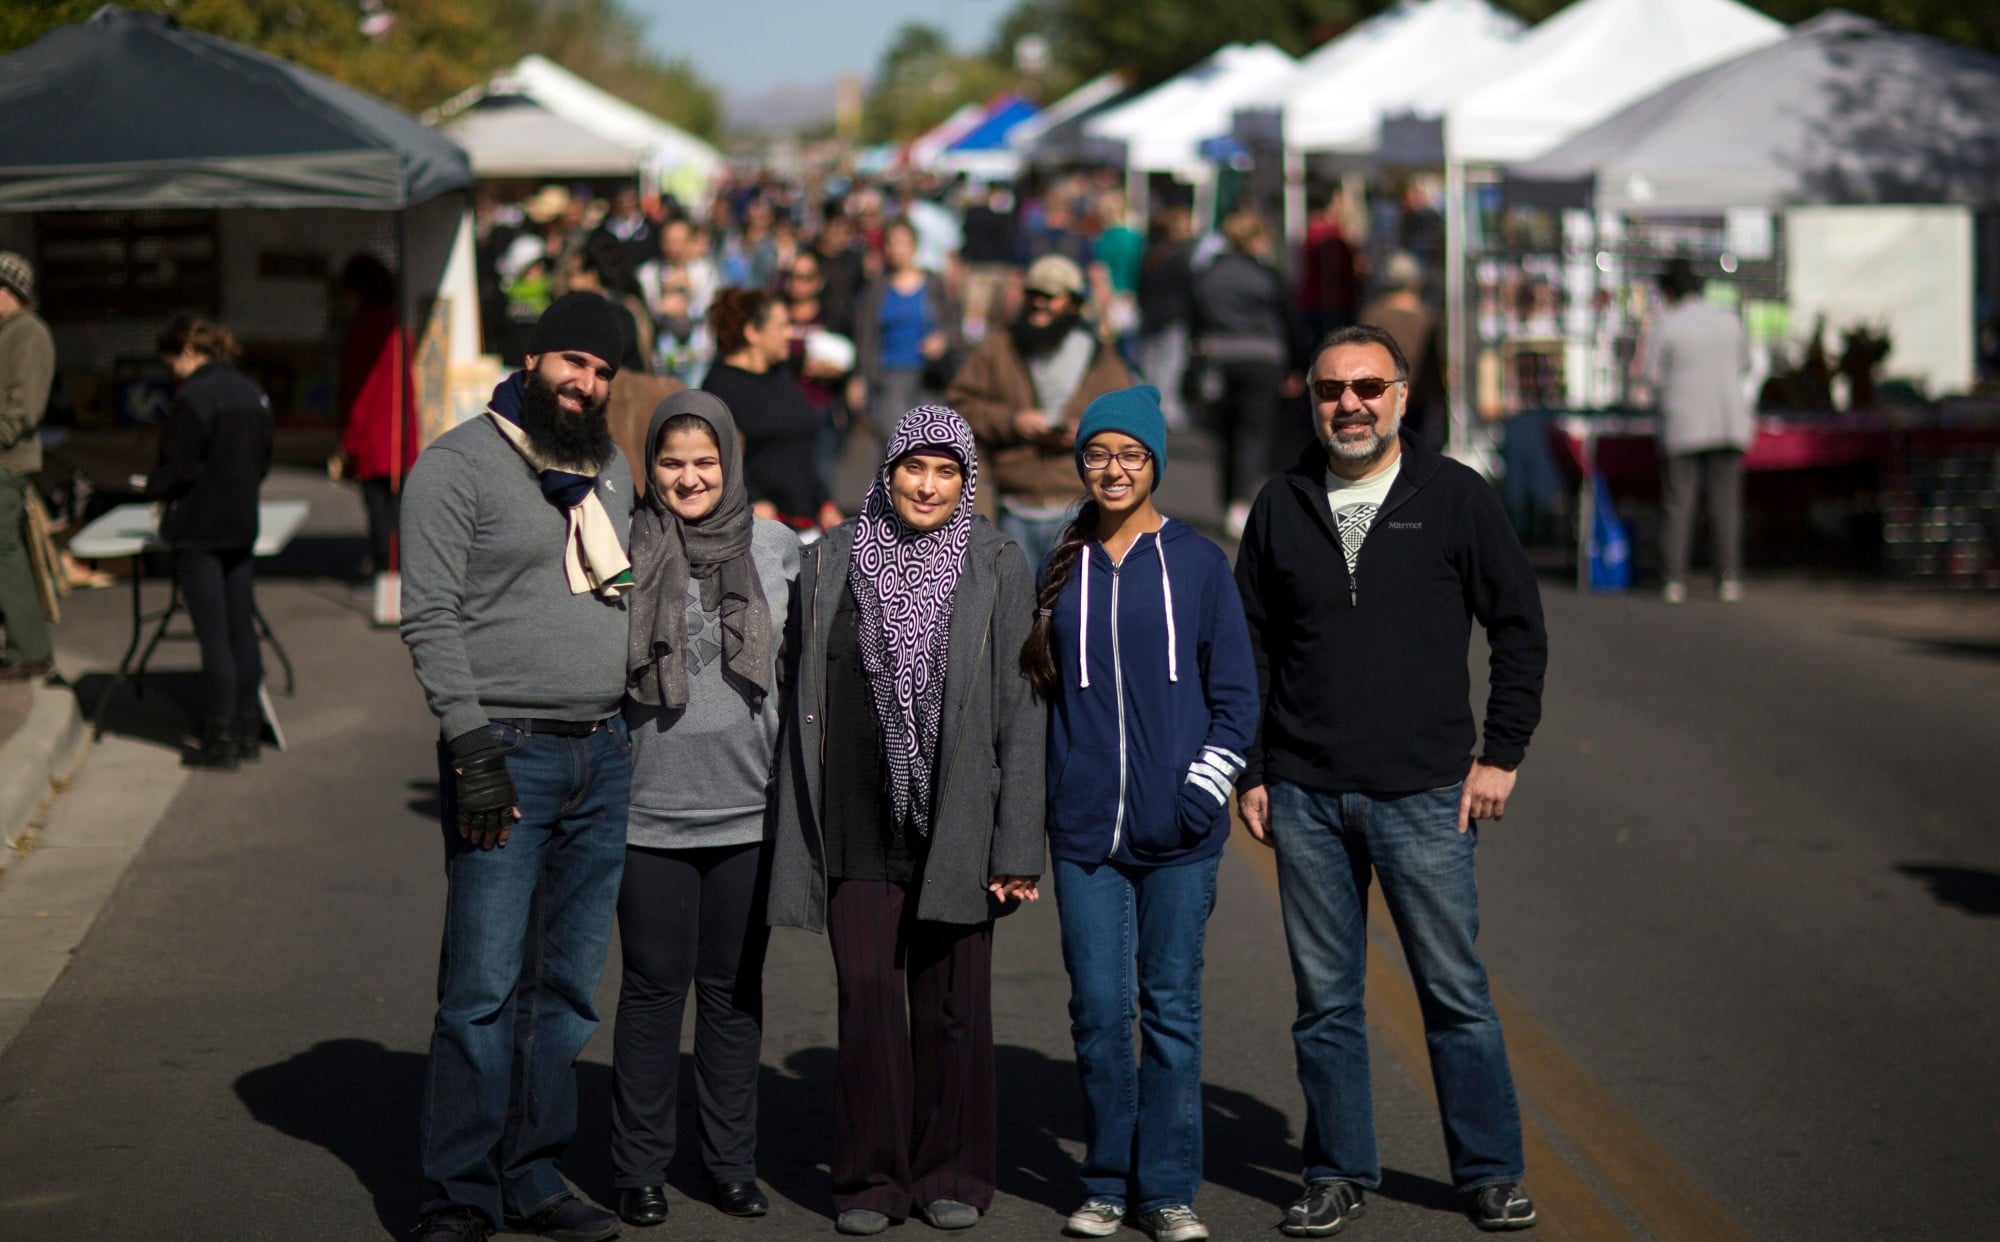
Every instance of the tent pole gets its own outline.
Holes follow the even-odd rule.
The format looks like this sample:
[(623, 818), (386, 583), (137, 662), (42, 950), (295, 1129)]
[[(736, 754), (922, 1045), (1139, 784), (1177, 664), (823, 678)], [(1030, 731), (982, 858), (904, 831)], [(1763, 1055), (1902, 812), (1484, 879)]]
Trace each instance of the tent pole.
[(1467, 392), (1470, 381), (1467, 354), (1469, 325), (1466, 313), (1467, 292), (1465, 212), (1467, 208), (1465, 167), (1447, 152), (1445, 165), (1446, 317), (1448, 336), (1446, 388), (1449, 396), (1449, 419), (1448, 452), (1464, 461), (1470, 449), (1471, 404)]

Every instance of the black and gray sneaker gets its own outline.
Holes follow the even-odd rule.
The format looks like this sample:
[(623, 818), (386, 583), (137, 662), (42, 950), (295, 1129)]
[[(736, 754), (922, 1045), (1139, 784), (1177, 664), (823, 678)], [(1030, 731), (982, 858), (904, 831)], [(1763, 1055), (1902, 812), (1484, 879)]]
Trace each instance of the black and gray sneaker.
[(1473, 1218), (1480, 1230), (1501, 1231), (1524, 1229), (1534, 1226), (1538, 1218), (1536, 1210), (1530, 1198), (1518, 1184), (1504, 1184), (1483, 1187), (1474, 1192)]
[(1281, 1233), (1295, 1237), (1326, 1237), (1337, 1233), (1347, 1221), (1363, 1214), (1365, 1206), (1363, 1190), (1353, 1183), (1335, 1179), (1318, 1179), (1308, 1183), (1305, 1195), (1289, 1207), (1279, 1228)]

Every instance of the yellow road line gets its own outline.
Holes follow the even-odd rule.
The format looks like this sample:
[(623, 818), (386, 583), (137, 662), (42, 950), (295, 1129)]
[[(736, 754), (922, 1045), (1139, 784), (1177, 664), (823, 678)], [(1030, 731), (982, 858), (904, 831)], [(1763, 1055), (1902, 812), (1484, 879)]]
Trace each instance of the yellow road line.
[[(1508, 990), (1495, 981), (1491, 989), (1503, 1024), (1519, 1096), (1530, 1185), (1541, 1219), (1534, 1233), (1543, 1239), (1572, 1238), (1585, 1242), (1617, 1242), (1638, 1237), (1619, 1215), (1620, 1208), (1658, 1242), (1750, 1242), (1750, 1236), (1640, 1124)], [(1411, 986), (1379, 986), (1385, 978), (1407, 979), (1393, 926), (1377, 900), (1371, 901), (1368, 970), (1371, 981), (1367, 1008), (1369, 1025), (1416, 1082), (1435, 1099), (1420, 1009)], [(1278, 888), (1274, 854), (1240, 829), (1232, 845), (1275, 895)]]

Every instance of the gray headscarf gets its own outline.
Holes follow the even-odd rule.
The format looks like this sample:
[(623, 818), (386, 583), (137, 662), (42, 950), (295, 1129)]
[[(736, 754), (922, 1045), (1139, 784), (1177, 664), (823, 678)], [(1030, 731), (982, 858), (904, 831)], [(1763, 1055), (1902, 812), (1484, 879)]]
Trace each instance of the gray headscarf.
[[(646, 503), (633, 517), (631, 544), (635, 589), (630, 597), (627, 672), (628, 691), (638, 702), (669, 709), (685, 708), (689, 693), (686, 653), (688, 645), (687, 592), (691, 580), (700, 582), (703, 605), (719, 610), (725, 668), (746, 683), (753, 710), (771, 690), (774, 648), (770, 613), (752, 557), (754, 519), (743, 476), (741, 440), (733, 416), (722, 399), (702, 390), (686, 390), (668, 395), (653, 411), (645, 441)], [(666, 503), (660, 489), (652, 485), (652, 471), (668, 421), (681, 414), (692, 414), (711, 427), (720, 451), (724, 476), (722, 497), (714, 509), (697, 521), (683, 521)]]

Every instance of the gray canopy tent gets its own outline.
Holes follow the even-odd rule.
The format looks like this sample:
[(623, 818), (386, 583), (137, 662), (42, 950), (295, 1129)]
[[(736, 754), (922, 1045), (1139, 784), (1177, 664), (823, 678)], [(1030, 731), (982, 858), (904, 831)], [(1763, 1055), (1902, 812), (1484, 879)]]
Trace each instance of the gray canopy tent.
[(388, 105), (283, 60), (179, 26), (170, 16), (106, 7), (82, 24), (65, 27), (0, 60), (0, 212), (186, 207), (334, 207), (397, 212), (451, 191), (470, 191), (474, 177), (459, 148)]
[(1532, 160), (1508, 168), (1509, 201), (1637, 214), (1813, 204), (1920, 203), (1995, 204), (2000, 195), (2000, 58), (1833, 10), (1798, 27), (1782, 41), (1680, 80)]

